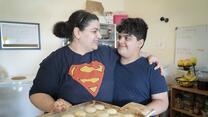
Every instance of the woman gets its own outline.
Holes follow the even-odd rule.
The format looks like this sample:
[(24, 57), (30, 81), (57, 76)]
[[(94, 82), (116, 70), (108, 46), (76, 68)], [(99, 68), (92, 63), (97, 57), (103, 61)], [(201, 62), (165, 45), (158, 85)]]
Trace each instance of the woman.
[(54, 27), (53, 33), (58, 37), (65, 38), (69, 39), (69, 45), (61, 48), (50, 54), (46, 59), (42, 61), (36, 77), (34, 80), (33, 85), (30, 91), (30, 100), (36, 107), (45, 112), (60, 112), (65, 110), (72, 105), (92, 100), (96, 100), (103, 101), (108, 103), (112, 103), (113, 98), (113, 94), (114, 82), (113, 75), (116, 62), (118, 60), (118, 56), (115, 49), (111, 48), (107, 46), (98, 46), (98, 42), (101, 37), (99, 30), (100, 30), (100, 24), (97, 16), (83, 10), (79, 10), (72, 13), (67, 22), (58, 22)]

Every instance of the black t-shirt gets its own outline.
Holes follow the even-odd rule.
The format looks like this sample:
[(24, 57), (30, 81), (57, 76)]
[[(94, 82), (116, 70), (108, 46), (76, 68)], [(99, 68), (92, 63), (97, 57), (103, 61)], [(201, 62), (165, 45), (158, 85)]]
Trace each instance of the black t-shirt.
[(154, 70), (155, 64), (151, 65), (149, 64), (147, 59), (143, 57), (142, 57), (137, 60), (136, 61), (126, 65), (121, 64), (118, 60), (115, 70), (115, 92), (115, 96), (114, 100), (116, 105), (123, 106), (128, 103), (130, 102), (134, 102), (146, 105), (147, 104), (151, 102), (151, 95), (164, 92), (167, 92), (167, 85), (165, 79), (160, 73), (159, 68), (158, 70)]
[(30, 95), (37, 93), (45, 93), (51, 95), (55, 100), (61, 98), (73, 104), (77, 104), (88, 101), (95, 100), (103, 101), (108, 103), (112, 103), (113, 98), (113, 94), (114, 82), (113, 75), (115, 66), (118, 56), (114, 49), (106, 46), (101, 46), (96, 50), (88, 53), (84, 55), (80, 55), (74, 52), (66, 46), (61, 48), (50, 54), (47, 58), (43, 60), (41, 64), (35, 79), (34, 79), (32, 87), (30, 91)]

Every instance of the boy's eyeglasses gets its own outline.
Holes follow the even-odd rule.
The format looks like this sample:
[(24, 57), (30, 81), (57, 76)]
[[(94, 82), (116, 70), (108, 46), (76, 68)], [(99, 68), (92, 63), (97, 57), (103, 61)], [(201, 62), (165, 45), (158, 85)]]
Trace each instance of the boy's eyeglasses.
[(132, 35), (120, 33), (117, 33), (117, 41), (121, 40), (123, 38), (126, 40), (124, 41), (129, 41), (133, 39), (134, 38), (136, 38)]

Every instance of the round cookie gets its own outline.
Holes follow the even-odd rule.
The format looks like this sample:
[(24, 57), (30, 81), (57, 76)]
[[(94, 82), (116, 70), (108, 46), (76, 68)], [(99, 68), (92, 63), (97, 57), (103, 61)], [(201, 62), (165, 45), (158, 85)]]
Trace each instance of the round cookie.
[(102, 112), (104, 113), (98, 113), (97, 117), (109, 117), (109, 114)]
[(86, 116), (86, 112), (82, 111), (76, 111), (75, 114), (75, 116), (80, 117), (85, 117)]
[(132, 114), (124, 114), (123, 117), (136, 117)]
[(104, 110), (105, 108), (105, 106), (100, 104), (97, 104), (93, 106), (98, 110)]
[(85, 111), (88, 113), (92, 113), (96, 112), (96, 108), (88, 106), (88, 107), (85, 108)]
[(65, 114), (60, 117), (76, 117), (72, 114)]
[(110, 108), (106, 110), (107, 113), (111, 115), (113, 115), (117, 114), (117, 110), (112, 108)]
[(109, 116), (112, 117), (123, 117), (119, 115), (111, 115), (113, 116)]

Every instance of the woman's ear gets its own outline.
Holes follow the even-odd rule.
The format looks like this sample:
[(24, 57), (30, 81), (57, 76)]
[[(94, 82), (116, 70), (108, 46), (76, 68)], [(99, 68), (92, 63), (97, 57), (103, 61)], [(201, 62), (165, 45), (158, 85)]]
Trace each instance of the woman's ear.
[(75, 27), (73, 31), (74, 37), (75, 38), (79, 39), (80, 37), (80, 29), (77, 27)]

